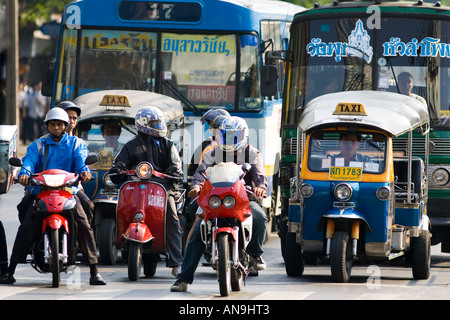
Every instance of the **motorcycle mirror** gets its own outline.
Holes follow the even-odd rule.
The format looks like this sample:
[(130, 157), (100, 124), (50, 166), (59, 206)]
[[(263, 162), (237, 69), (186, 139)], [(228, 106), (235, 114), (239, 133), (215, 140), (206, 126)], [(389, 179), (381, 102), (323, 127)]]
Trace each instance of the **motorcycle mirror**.
[(244, 163), (242, 167), (242, 170), (246, 173), (248, 173), (250, 171), (251, 167), (252, 166), (248, 163)]
[(18, 167), (22, 167), (23, 164), (21, 159), (19, 158), (14, 157), (9, 159), (9, 164), (12, 166)]
[(204, 164), (200, 164), (198, 168), (199, 173), (204, 174), (206, 172), (206, 168)]
[(99, 161), (99, 158), (97, 154), (93, 154), (89, 155), (86, 159), (85, 162), (86, 165), (90, 165), (95, 163)]
[(119, 161), (120, 162), (116, 162), (115, 165), (117, 167), (122, 170), (126, 170), (127, 169), (125, 164), (123, 162)]

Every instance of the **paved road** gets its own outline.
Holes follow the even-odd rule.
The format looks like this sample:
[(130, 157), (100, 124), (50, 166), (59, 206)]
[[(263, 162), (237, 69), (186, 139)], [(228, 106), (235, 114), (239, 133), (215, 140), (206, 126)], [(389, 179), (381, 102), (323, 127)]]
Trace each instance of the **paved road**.
[[(0, 299), (67, 300), (179, 300), (198, 304), (202, 300), (224, 301), (235, 300), (250, 302), (257, 305), (261, 300), (387, 300), (450, 299), (450, 254), (441, 254), (438, 246), (432, 246), (432, 268), (431, 277), (426, 280), (413, 280), (411, 269), (391, 263), (380, 266), (361, 265), (353, 267), (351, 281), (346, 284), (336, 284), (331, 281), (329, 265), (307, 266), (303, 276), (299, 278), (287, 277), (280, 252), (278, 236), (274, 232), (266, 244), (264, 257), (268, 267), (257, 277), (248, 277), (242, 291), (233, 293), (227, 298), (220, 297), (218, 285), (214, 271), (210, 268), (200, 266), (197, 271), (195, 280), (186, 293), (172, 293), (169, 289), (175, 280), (170, 273), (170, 269), (164, 267), (164, 262), (159, 263), (155, 278), (142, 278), (136, 282), (130, 282), (127, 278), (127, 266), (121, 263), (114, 266), (100, 266), (99, 271), (108, 283), (106, 286), (96, 287), (88, 285), (89, 270), (86, 266), (79, 265), (66, 274), (62, 274), (60, 288), (51, 288), (51, 275), (38, 273), (28, 265), (19, 265), (16, 274), (17, 282), (13, 285), (0, 285)], [(22, 195), (22, 188), (16, 184), (8, 194), (0, 196), (1, 219), (5, 226), (10, 252), (18, 225), (15, 207)]]

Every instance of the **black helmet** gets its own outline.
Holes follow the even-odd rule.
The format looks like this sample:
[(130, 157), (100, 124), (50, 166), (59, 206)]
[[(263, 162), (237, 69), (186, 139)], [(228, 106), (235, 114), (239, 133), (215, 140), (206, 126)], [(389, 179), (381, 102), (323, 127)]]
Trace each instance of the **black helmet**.
[(77, 106), (77, 105), (70, 101), (63, 101), (59, 103), (57, 107), (59, 107), (65, 110), (65, 111), (69, 110), (73, 110), (77, 113), (78, 117), (80, 116), (81, 112), (81, 108)]
[(203, 124), (207, 121), (210, 122), (214, 120), (217, 117), (221, 115), (230, 116), (230, 115), (226, 110), (222, 109), (210, 109), (203, 115), (201, 119), (201, 123)]

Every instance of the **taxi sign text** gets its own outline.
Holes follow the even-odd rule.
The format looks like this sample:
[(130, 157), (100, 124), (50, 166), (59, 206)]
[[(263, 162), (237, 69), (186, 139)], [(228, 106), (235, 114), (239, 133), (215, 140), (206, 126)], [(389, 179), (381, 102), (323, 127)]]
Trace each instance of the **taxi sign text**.
[(105, 95), (102, 100), (100, 104), (100, 106), (112, 106), (127, 107), (131, 107), (127, 96), (123, 95)]
[(367, 116), (367, 113), (363, 104), (359, 103), (338, 103), (334, 112), (333, 111), (333, 115), (350, 115)]

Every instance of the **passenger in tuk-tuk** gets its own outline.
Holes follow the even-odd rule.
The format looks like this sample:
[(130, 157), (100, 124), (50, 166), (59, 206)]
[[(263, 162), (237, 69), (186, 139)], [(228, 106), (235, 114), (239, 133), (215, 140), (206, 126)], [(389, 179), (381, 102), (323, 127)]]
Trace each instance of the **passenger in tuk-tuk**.
[[(134, 169), (141, 161), (146, 161), (150, 162), (156, 171), (179, 177), (181, 181), (183, 177), (182, 165), (180, 157), (173, 141), (166, 137), (167, 131), (167, 127), (163, 113), (157, 107), (144, 107), (137, 112), (135, 119), (135, 124), (138, 131), (138, 135), (123, 146), (113, 161), (116, 166), (120, 161), (125, 165), (127, 169)], [(182, 237), (181, 228), (176, 208), (175, 197), (177, 184), (170, 180), (170, 184), (163, 182), (168, 192), (166, 218), (166, 225), (168, 260), (168, 267), (172, 268), (172, 275), (177, 276), (180, 271), (183, 259), (182, 250)], [(120, 173), (120, 169), (114, 165), (108, 173)], [(119, 183), (127, 177), (120, 175), (112, 182)]]
[[(69, 119), (69, 124), (66, 129), (67, 135), (73, 136), (78, 123), (78, 118), (81, 114), (81, 108), (72, 102), (70, 101), (62, 101), (57, 106), (65, 110), (68, 115)], [(80, 182), (79, 190), (77, 194), (78, 197), (85, 212), (90, 225), (92, 221), (95, 209), (95, 205), (89, 198), (84, 191)], [(83, 141), (82, 139), (79, 140)]]
[(117, 123), (111, 122), (109, 123), (105, 123), (101, 125), (101, 130), (102, 136), (105, 140), (106, 147), (113, 148), (115, 154), (119, 149), (120, 149), (121, 145), (118, 141), (121, 133), (121, 127)]
[(371, 162), (370, 157), (357, 153), (361, 139), (361, 135), (357, 134), (350, 133), (348, 134), (341, 134), (339, 138), (339, 144), (341, 151), (340, 153), (332, 157), (334, 166), (349, 166), (351, 161), (359, 162), (363, 163), (367, 162)]

